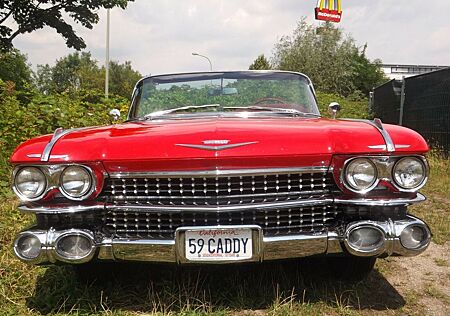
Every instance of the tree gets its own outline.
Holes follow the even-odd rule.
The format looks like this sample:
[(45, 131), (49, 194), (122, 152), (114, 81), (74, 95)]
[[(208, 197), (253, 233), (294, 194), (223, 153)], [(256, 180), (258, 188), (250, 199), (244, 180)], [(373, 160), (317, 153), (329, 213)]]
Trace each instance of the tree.
[[(43, 65), (38, 65), (35, 80), (35, 84), (41, 92), (47, 94), (67, 92), (74, 92), (80, 90), (92, 90), (103, 91), (105, 79), (105, 67), (98, 67), (98, 61), (92, 57), (89, 52), (83, 52), (81, 53), (75, 52), (57, 60), (55, 66)], [(136, 82), (141, 78), (141, 74), (132, 68), (131, 62), (127, 61), (122, 64), (115, 61), (110, 61), (110, 93), (116, 95), (129, 98)]]
[(112, 60), (110, 63), (110, 92), (116, 95), (128, 98), (130, 98), (134, 86), (138, 80), (142, 77), (140, 73), (132, 68), (130, 60), (125, 62), (126, 63), (121, 64)]
[(269, 62), (264, 55), (265, 54), (262, 54), (257, 57), (253, 63), (249, 66), (249, 70), (268, 70), (272, 69), (272, 68)]
[[(57, 60), (54, 67), (44, 66), (38, 66), (37, 81), (37, 85), (45, 92), (44, 87), (52, 92), (60, 93), (66, 91), (75, 91), (81, 89), (101, 89), (104, 83), (101, 70), (98, 66), (96, 61), (89, 52), (83, 52), (81, 53), (75, 52)], [(47, 81), (51, 78), (50, 82)]]
[[(13, 46), (12, 42), (18, 35), (31, 32), (42, 28), (46, 26), (53, 28), (66, 40), (66, 45), (79, 50), (86, 47), (84, 40), (76, 34), (69, 21), (78, 23), (87, 28), (92, 29), (94, 24), (98, 23), (99, 17), (97, 11), (101, 8), (111, 8), (115, 7), (126, 8), (127, 2), (132, 0), (2, 0), (0, 3), (0, 49), (6, 50), (10, 50)], [(16, 23), (9, 23), (12, 21)]]
[(352, 81), (356, 89), (357, 90), (367, 94), (375, 87), (380, 85), (388, 80), (385, 76), (384, 72), (381, 69), (382, 61), (378, 59), (371, 62), (366, 56), (365, 53), (367, 47), (367, 43), (361, 51), (356, 53), (353, 57), (352, 61), (353, 69), (355, 70), (353, 76)]
[(0, 79), (4, 82), (10, 82), (14, 83), (16, 90), (23, 91), (26, 85), (31, 83), (32, 75), (32, 70), (28, 64), (26, 55), (22, 54), (19, 50), (14, 49), (8, 52), (0, 53)]
[(367, 95), (372, 87), (382, 83), (385, 79), (379, 67), (380, 61), (372, 62), (365, 56), (365, 47), (359, 48), (351, 36), (344, 36), (343, 31), (328, 22), (319, 26), (308, 25), (303, 18), (298, 24), (292, 35), (283, 37), (275, 46), (272, 64), (278, 69), (302, 72), (309, 76), (316, 87), (324, 92), (335, 93), (346, 96), (359, 91)]

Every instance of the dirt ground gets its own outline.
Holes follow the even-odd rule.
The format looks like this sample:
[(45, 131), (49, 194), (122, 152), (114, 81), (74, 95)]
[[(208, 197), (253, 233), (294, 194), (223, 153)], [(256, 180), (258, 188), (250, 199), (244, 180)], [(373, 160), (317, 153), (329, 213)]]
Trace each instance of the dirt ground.
[(388, 262), (382, 263), (381, 268), (385, 265), (386, 271), (383, 271), (384, 277), (407, 302), (409, 311), (413, 314), (421, 314), (421, 312), (428, 315), (450, 315), (450, 244), (440, 245), (432, 243), (426, 251), (419, 256), (410, 258), (400, 257), (395, 257), (388, 259)]

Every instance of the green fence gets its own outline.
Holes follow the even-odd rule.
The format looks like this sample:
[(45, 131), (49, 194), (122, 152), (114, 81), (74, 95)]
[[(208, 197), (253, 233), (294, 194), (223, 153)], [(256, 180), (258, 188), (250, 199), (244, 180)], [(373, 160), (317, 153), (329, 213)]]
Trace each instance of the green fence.
[(450, 152), (450, 67), (437, 71), (407, 78), (402, 81), (391, 80), (385, 84), (374, 89), (372, 96), (371, 103), (372, 111), (375, 117), (381, 118), (383, 122), (393, 124), (400, 124), (415, 130), (425, 137), (431, 145), (440, 147), (448, 153)]

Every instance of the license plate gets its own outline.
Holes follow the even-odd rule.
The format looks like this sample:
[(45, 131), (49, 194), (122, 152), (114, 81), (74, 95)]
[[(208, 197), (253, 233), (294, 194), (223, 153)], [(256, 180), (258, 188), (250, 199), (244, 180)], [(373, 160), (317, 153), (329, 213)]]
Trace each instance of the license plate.
[(225, 229), (185, 230), (185, 255), (187, 260), (192, 261), (235, 261), (251, 259), (253, 255), (252, 230), (250, 229)]

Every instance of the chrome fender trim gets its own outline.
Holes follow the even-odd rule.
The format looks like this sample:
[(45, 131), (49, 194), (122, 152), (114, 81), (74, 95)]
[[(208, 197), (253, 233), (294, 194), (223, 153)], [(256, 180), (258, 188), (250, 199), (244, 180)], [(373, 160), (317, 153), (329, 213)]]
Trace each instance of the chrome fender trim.
[(382, 136), (385, 142), (387, 152), (395, 152), (396, 148), (396, 147), (390, 135), (384, 127), (382, 122), (379, 118), (375, 118), (373, 121), (369, 120), (357, 119), (348, 119), (344, 118), (340, 120), (351, 121), (362, 122), (370, 125), (376, 128)]
[(50, 141), (46, 146), (41, 156), (40, 157), (42, 162), (48, 162), (50, 158), (51, 154), (51, 152), (57, 141), (66, 135), (72, 132), (83, 129), (84, 128), (77, 128), (64, 130), (61, 128), (57, 128), (59, 129), (56, 129), (51, 140)]

